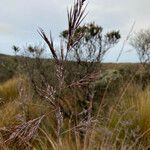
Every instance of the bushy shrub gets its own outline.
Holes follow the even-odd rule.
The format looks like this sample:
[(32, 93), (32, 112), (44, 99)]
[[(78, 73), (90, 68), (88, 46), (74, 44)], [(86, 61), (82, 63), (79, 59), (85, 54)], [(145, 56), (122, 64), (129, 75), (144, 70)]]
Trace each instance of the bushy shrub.
[(108, 91), (108, 94), (112, 95), (119, 91), (122, 86), (123, 81), (123, 77), (118, 70), (109, 69), (107, 70), (103, 73), (101, 74), (99, 78), (96, 82), (96, 85), (95, 90), (97, 93), (97, 94), (99, 93), (102, 97), (104, 93), (106, 91)]

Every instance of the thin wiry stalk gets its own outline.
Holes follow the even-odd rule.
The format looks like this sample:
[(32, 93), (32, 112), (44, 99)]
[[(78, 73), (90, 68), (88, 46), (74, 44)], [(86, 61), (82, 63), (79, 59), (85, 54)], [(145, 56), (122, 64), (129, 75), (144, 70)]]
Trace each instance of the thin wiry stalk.
[(116, 60), (116, 62), (118, 62), (122, 54), (126, 44), (127, 44), (127, 42), (129, 39), (131, 35), (135, 25), (135, 21), (133, 24), (134, 25), (132, 25), (130, 30), (127, 36), (126, 35), (126, 39), (124, 41), (119, 54)]
[(98, 74), (97, 73), (93, 73), (85, 76), (81, 79), (77, 81), (73, 82), (68, 86), (69, 88), (74, 87), (78, 87), (85, 86), (94, 81), (95, 81), (98, 76)]

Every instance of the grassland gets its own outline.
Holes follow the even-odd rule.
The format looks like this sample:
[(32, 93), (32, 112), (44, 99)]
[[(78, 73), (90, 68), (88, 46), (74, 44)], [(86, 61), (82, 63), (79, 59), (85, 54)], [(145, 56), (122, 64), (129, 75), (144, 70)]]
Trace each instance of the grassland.
[[(29, 75), (19, 66), (17, 64), (15, 57), (4, 56), (0, 56), (1, 63), (0, 70), (1, 68), (0, 77), (0, 116), (0, 145), (1, 149), (19, 149), (50, 150), (48, 149), (59, 150), (99, 150), (107, 150), (114, 149), (119, 150), (130, 149), (137, 150), (150, 148), (150, 88), (150, 77), (148, 73), (143, 70), (139, 64), (102, 64), (101, 71), (96, 80), (92, 84), (94, 87), (94, 101), (90, 119), (87, 119), (87, 114), (86, 109), (89, 105), (89, 101), (86, 100), (85, 87), (71, 88), (64, 90), (61, 94), (60, 105), (61, 111), (58, 119), (54, 107), (47, 98), (37, 94), (35, 91)], [(53, 69), (53, 61), (49, 60), (42, 60), (44, 66), (42, 71), (46, 72), (47, 82), (53, 85), (58, 82), (54, 80)], [(30, 64), (32, 61), (31, 69), (37, 71), (33, 72), (32, 76), (37, 76), (34, 79), (35, 83), (40, 82), (39, 74), (34, 64), (35, 60), (30, 60)], [(70, 68), (74, 69), (75, 63), (73, 62), (69, 62), (65, 64), (71, 66)], [(41, 88), (42, 83), (36, 85)], [(60, 129), (58, 135), (58, 124)], [(19, 58), (19, 62), (21, 62), (22, 58)], [(68, 77), (72, 78), (71, 73)], [(51, 89), (49, 93), (53, 90)], [(51, 99), (53, 98), (49, 95)]]

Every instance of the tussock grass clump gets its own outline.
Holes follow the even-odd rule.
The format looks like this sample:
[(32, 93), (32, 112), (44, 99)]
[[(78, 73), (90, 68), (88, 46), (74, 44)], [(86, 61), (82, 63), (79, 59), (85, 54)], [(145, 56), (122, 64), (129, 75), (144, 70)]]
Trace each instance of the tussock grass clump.
[(141, 135), (141, 138), (144, 138), (144, 142), (146, 142), (146, 141), (150, 143), (150, 138), (149, 140), (150, 134), (150, 88), (145, 89), (147, 90), (141, 92), (140, 94), (139, 92), (138, 98), (137, 98), (135, 106), (137, 110), (138, 114), (138, 119), (137, 124), (138, 124), (140, 128), (140, 132), (144, 134)]
[(13, 125), (20, 123), (19, 119), (17, 119), (17, 115), (19, 117), (20, 112), (21, 114), (21, 108), (19, 107), (19, 103), (15, 101), (11, 102), (9, 102), (2, 107), (1, 106), (0, 113), (0, 121), (1, 119), (0, 123), (0, 127), (3, 127)]
[(9, 80), (4, 83), (0, 85), (0, 105), (2, 105), (2, 104), (7, 102), (8, 101), (16, 99), (18, 97), (19, 93), (17, 86), (19, 81), (18, 79), (11, 79)]
[(108, 118), (109, 122), (108, 127), (113, 133), (112, 139), (115, 141), (118, 139), (120, 144), (123, 142), (128, 144), (130, 148), (131, 147), (142, 146), (144, 147), (149, 146), (150, 140), (149, 141), (150, 133), (150, 92), (149, 88), (148, 88), (143, 91), (139, 88), (131, 85), (125, 95), (121, 102), (116, 106), (111, 106), (113, 107)]

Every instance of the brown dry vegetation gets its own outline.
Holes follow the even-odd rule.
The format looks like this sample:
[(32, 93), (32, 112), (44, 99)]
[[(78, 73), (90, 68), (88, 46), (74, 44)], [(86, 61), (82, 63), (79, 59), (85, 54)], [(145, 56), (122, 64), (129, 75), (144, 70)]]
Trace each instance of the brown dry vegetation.
[[(17, 149), (15, 148), (24, 149), (69, 149), (118, 149), (143, 149), (149, 147), (150, 125), (150, 113), (149, 109), (150, 105), (150, 91), (148, 85), (143, 91), (140, 85), (135, 84), (134, 82), (128, 83), (124, 82), (125, 86), (121, 90), (117, 90), (118, 94), (116, 95), (107, 92), (106, 96), (101, 100), (98, 96), (95, 99), (91, 121), (92, 122), (86, 122), (86, 113), (79, 116), (82, 120), (75, 118), (77, 115), (70, 113), (70, 116), (66, 113), (80, 111), (85, 104), (84, 98), (82, 94), (83, 91), (78, 91), (78, 101), (76, 95), (68, 91), (64, 96), (64, 100), (61, 102), (63, 107), (63, 122), (61, 129), (59, 141), (57, 139), (57, 121), (55, 117), (55, 110), (50, 106), (48, 102), (43, 100), (32, 97), (32, 92), (27, 88), (31, 88), (24, 82), (24, 79), (10, 79), (10, 80), (2, 84), (0, 93), (2, 103), (0, 112), (1, 148), (4, 149)], [(18, 87), (20, 83), (17, 82), (20, 80), (24, 86), (24, 90), (23, 88), (20, 94)], [(110, 92), (114, 92), (112, 88)], [(5, 90), (4, 95), (2, 91)], [(6, 90), (8, 95), (6, 96)], [(17, 91), (13, 89), (17, 89)]]

